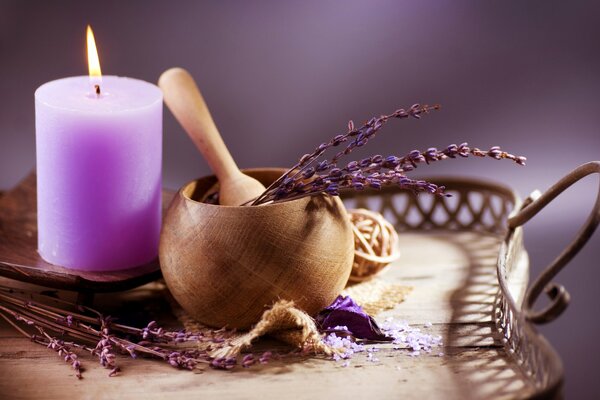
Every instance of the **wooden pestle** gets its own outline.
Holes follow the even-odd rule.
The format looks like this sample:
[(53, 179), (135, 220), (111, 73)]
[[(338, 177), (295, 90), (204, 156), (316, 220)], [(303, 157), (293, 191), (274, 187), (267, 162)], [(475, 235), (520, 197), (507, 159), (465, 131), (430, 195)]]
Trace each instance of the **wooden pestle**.
[(242, 173), (239, 169), (221, 137), (204, 100), (192, 76), (185, 70), (181, 68), (173, 68), (164, 72), (160, 77), (158, 83), (163, 92), (165, 103), (188, 134), (219, 180), (219, 199), (221, 205), (236, 206), (242, 205), (257, 197), (266, 189), (259, 181)]

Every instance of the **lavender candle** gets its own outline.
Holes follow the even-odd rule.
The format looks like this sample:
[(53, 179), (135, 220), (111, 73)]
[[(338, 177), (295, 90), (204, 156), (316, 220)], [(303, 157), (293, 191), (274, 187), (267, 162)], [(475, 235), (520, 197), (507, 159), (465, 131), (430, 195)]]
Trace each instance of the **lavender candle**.
[(60, 79), (41, 85), (35, 94), (37, 163), (38, 223), (38, 249), (42, 258), (51, 263), (69, 268), (93, 271), (104, 271), (125, 269), (150, 262), (157, 256), (161, 219), (162, 109), (162, 92), (154, 85), (140, 80), (110, 76), (100, 77), (98, 66), (98, 74)]

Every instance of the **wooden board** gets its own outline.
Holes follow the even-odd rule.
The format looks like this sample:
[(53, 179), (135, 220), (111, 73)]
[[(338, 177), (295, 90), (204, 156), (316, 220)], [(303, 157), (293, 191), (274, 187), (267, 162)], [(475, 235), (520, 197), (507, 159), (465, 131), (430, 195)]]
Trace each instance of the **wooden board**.
[[(31, 174), (14, 189), (4, 194), (0, 199), (0, 275), (23, 281), (61, 289), (92, 292), (111, 292), (129, 289), (157, 279), (161, 276), (158, 260), (132, 269), (98, 273), (99, 272), (76, 271), (47, 263), (39, 255), (37, 251), (36, 174)], [(163, 191), (163, 207), (168, 206), (173, 195), (172, 191)]]
[[(132, 360), (123, 356), (117, 360), (123, 371), (111, 379), (92, 357), (81, 357), (86, 369), (83, 380), (78, 381), (68, 366), (51, 351), (22, 338), (5, 323), (0, 323), (0, 398), (31, 398), (60, 399), (65, 398), (116, 399), (211, 398), (236, 399), (259, 398), (266, 400), (287, 398), (294, 399), (507, 399), (528, 397), (535, 391), (504, 349), (492, 318), (494, 298), (498, 289), (495, 266), (499, 243), (498, 237), (469, 233), (431, 233), (423, 234), (400, 234), (401, 259), (384, 272), (385, 279), (415, 287), (405, 302), (375, 317), (379, 322), (389, 317), (406, 320), (412, 325), (443, 337), (444, 347), (412, 358), (407, 350), (394, 350), (391, 345), (379, 345), (378, 362), (367, 361), (366, 354), (356, 354), (347, 367), (328, 359), (288, 356), (264, 366), (227, 372), (208, 369), (202, 374), (176, 370), (158, 361)], [(140, 320), (140, 313), (146, 313), (146, 322), (155, 318), (167, 324), (177, 324), (162, 293), (153, 284), (112, 295), (98, 295), (96, 307), (127, 320)], [(510, 277), (511, 290), (520, 299), (527, 283), (528, 269), (527, 257), (523, 255)], [(282, 347), (273, 341), (263, 340), (257, 344), (256, 351)], [(161, 310), (158, 315), (148, 314), (148, 309)], [(428, 322), (432, 323), (431, 329), (424, 326)]]

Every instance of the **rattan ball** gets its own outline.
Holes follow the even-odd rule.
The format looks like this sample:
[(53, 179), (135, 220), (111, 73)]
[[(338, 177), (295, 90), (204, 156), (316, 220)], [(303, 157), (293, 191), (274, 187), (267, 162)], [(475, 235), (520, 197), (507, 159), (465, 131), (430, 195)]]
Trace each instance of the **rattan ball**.
[(398, 236), (393, 225), (388, 221), (379, 213), (365, 209), (355, 209), (353, 210), (347, 210), (352, 224), (352, 229), (354, 234), (355, 252), (353, 265), (349, 281), (352, 282), (361, 282), (370, 279), (401, 255), (397, 247)]

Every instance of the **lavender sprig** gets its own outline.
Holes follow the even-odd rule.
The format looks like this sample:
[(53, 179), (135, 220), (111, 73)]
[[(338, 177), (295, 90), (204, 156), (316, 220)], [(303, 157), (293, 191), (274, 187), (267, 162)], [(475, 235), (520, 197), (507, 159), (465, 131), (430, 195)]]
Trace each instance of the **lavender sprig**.
[[(2, 309), (0, 312), (0, 316), (18, 331), (36, 343), (44, 345), (48, 348), (55, 350), (59, 356), (63, 358), (65, 362), (70, 363), (72, 368), (75, 370), (75, 375), (78, 379), (82, 379), (82, 371), (81, 364), (76, 354), (70, 350), (70, 347), (78, 347), (88, 349), (86, 346), (76, 345), (59, 340), (49, 335), (39, 326), (35, 326), (35, 327), (42, 336), (39, 336), (35, 334), (29, 334), (13, 322), (5, 313), (6, 310)], [(35, 324), (20, 316), (9, 313), (14, 316), (17, 321), (25, 322), (28, 325), (33, 327)]]
[[(526, 158), (503, 151), (500, 147), (495, 146), (486, 151), (475, 147), (471, 148), (466, 142), (459, 145), (453, 144), (442, 150), (430, 148), (425, 151), (414, 150), (403, 157), (376, 155), (348, 163), (342, 167), (337, 167), (340, 159), (352, 152), (355, 148), (364, 146), (390, 118), (419, 118), (423, 114), (440, 107), (414, 104), (408, 111), (400, 109), (389, 115), (385, 115), (369, 120), (360, 129), (355, 129), (352, 120), (348, 125), (348, 132), (343, 135), (337, 135), (329, 141), (318, 146), (313, 153), (304, 155), (297, 163), (265, 190), (251, 205), (258, 205), (271, 202), (288, 201), (320, 193), (339, 195), (340, 190), (345, 189), (362, 190), (366, 188), (379, 189), (384, 186), (394, 185), (402, 189), (411, 191), (416, 194), (423, 192), (444, 196), (445, 187), (429, 182), (410, 179), (405, 175), (421, 164), (426, 164), (447, 159), (464, 158), (471, 156), (511, 160), (520, 165), (525, 165)], [(329, 160), (317, 161), (329, 148), (337, 146), (349, 141), (344, 150), (338, 152)]]
[[(109, 376), (115, 376), (120, 370), (116, 362), (118, 353), (125, 354), (135, 359), (141, 356), (161, 359), (176, 368), (191, 370), (197, 368), (200, 364), (219, 369), (231, 369), (237, 365), (237, 358), (215, 359), (209, 353), (211, 347), (220, 347), (226, 345), (229, 331), (217, 330), (202, 332), (189, 332), (185, 330), (169, 331), (157, 325), (156, 321), (151, 321), (145, 328), (136, 328), (116, 323), (112, 317), (103, 315), (94, 309), (53, 298), (48, 300), (78, 309), (77, 313), (31, 300), (35, 293), (23, 290), (18, 293), (13, 289), (0, 286), (0, 317), (4, 319), (19, 332), (36, 343), (44, 345), (56, 351), (75, 369), (77, 377), (81, 377), (81, 364), (77, 354), (70, 349), (82, 350), (97, 357), (101, 365), (110, 370)], [(242, 359), (242, 366), (246, 368), (254, 364), (254, 356), (248, 355)], [(186, 344), (203, 344), (204, 349), (181, 347)], [(269, 361), (262, 355), (260, 362)], [(73, 340), (65, 341), (66, 336)], [(82, 313), (95, 315), (90, 316)]]
[(72, 367), (75, 371), (75, 374), (78, 379), (82, 379), (81, 370), (81, 364), (78, 358), (77, 354), (73, 353), (67, 345), (62, 341), (52, 337), (42, 331), (42, 332), (47, 338), (49, 342), (47, 347), (52, 349), (56, 351), (60, 357), (63, 357), (65, 362), (70, 363)]
[[(110, 326), (112, 322), (112, 318), (109, 316), (104, 317), (98, 317), (101, 327), (99, 332), (97, 332), (102, 338), (97, 344), (93, 354), (98, 356), (100, 364), (105, 368), (110, 369), (109, 377), (115, 376), (121, 369), (116, 364), (116, 356), (113, 352), (113, 343), (116, 344), (110, 332)], [(84, 327), (88, 330), (92, 331), (92, 327)]]
[[(266, 189), (251, 205), (259, 205), (271, 200), (265, 200), (273, 189), (282, 186), (288, 186), (291, 181), (301, 174), (307, 174), (306, 171), (323, 172), (328, 170), (336, 166), (340, 158), (351, 153), (356, 148), (364, 146), (369, 140), (373, 138), (385, 123), (394, 118), (403, 119), (411, 117), (419, 119), (421, 115), (440, 108), (439, 104), (431, 106), (427, 105), (414, 104), (407, 110), (403, 109), (399, 109), (388, 115), (382, 115), (378, 117), (374, 117), (369, 120), (360, 128), (356, 129), (352, 120), (349, 121), (347, 133), (337, 135), (327, 142), (321, 144), (310, 154), (306, 154), (300, 158), (298, 162)], [(328, 161), (321, 161), (314, 168), (310, 166), (330, 148), (338, 146), (350, 140), (350, 142), (344, 150), (340, 151), (336, 154)]]
[(311, 195), (317, 193), (327, 193), (331, 195), (339, 195), (339, 191), (343, 189), (362, 190), (366, 188), (380, 189), (381, 187), (393, 185), (405, 190), (409, 190), (416, 194), (424, 192), (443, 196), (445, 188), (426, 181), (409, 179), (405, 173), (413, 170), (423, 163), (428, 164), (438, 161), (472, 156), (481, 157), (489, 157), (499, 160), (504, 159), (511, 160), (520, 165), (525, 165), (526, 157), (516, 156), (504, 151), (500, 147), (495, 146), (486, 151), (469, 147), (466, 142), (459, 145), (453, 144), (442, 150), (430, 148), (425, 151), (414, 150), (402, 157), (376, 155), (357, 161), (352, 161), (342, 168), (333, 168), (323, 174), (318, 174), (311, 170), (292, 180), (285, 185), (277, 188), (273, 193), (264, 198), (264, 201), (287, 201)]

